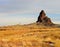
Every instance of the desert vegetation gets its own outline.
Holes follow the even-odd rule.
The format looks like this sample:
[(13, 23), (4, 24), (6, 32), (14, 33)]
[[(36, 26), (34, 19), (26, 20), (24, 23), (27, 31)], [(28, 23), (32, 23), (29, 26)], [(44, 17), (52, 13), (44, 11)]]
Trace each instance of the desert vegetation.
[[(0, 29), (3, 29), (1, 30), (0, 31), (0, 47), (60, 47), (60, 44), (59, 46), (60, 42), (60, 28), (55, 28), (57, 27), (52, 28), (54, 27), (49, 27), (47, 28), (46, 26), (38, 25), (34, 23), (35, 24), (29, 25), (17, 25), (4, 27), (0, 27)], [(5, 30), (4, 31), (4, 29), (5, 29)]]

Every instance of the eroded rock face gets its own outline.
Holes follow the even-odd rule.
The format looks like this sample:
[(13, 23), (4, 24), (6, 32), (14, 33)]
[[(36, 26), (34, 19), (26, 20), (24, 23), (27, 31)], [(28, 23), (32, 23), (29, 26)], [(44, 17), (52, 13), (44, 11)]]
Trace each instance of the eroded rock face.
[(40, 23), (49, 24), (53, 24), (50, 18), (46, 16), (46, 12), (45, 14), (44, 10), (42, 10), (39, 15), (38, 17), (37, 24), (39, 22)]

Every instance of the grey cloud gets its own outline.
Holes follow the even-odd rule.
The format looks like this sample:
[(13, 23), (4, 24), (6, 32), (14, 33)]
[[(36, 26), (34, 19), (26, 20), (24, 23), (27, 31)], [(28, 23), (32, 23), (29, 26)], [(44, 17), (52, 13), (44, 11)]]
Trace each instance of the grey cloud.
[(58, 0), (0, 0), (0, 2), (3, 2), (1, 3), (0, 4), (0, 12), (10, 12), (15, 11), (13, 12), (18, 11), (30, 11), (31, 9), (31, 13), (33, 9), (36, 13), (38, 12), (42, 9), (43, 9), (49, 13), (59, 13), (60, 12), (59, 8), (60, 10), (60, 5), (59, 7), (60, 1)]
[[(23, 11), (23, 10), (30, 10), (32, 5), (32, 2), (31, 2), (32, 0), (30, 0), (28, 1), (28, 0), (25, 1), (24, 0), (10, 0), (8, 1), (7, 0), (4, 2), (4, 0), (3, 1), (0, 1), (0, 2), (2, 2), (2, 3), (0, 3), (0, 12), (8, 12), (8, 11), (18, 11), (18, 10), (22, 10)], [(5, 2), (7, 2), (7, 4)], [(3, 3), (3, 4), (2, 4)]]

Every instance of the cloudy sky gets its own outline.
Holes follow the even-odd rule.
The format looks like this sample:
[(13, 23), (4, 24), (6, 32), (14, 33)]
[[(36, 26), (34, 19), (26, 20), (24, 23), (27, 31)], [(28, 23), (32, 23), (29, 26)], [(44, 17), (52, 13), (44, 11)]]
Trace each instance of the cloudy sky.
[(51, 18), (54, 23), (56, 23), (60, 24), (60, 0), (0, 0), (0, 25), (10, 25), (19, 24), (23, 24), (32, 23), (36, 21), (40, 11), (43, 10), (45, 10), (47, 16)]

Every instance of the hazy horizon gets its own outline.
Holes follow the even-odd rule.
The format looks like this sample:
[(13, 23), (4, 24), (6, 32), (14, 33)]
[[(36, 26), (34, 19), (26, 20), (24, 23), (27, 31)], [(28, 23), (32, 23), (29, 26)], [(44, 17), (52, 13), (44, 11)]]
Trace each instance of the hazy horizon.
[(38, 17), (41, 10), (44, 10), (45, 11), (47, 16), (50, 17), (53, 23), (60, 24), (60, 5), (59, 7), (60, 1), (58, 0), (0, 0), (0, 26), (9, 25), (22, 24), (27, 24), (32, 23), (37, 21), (37, 17)]

